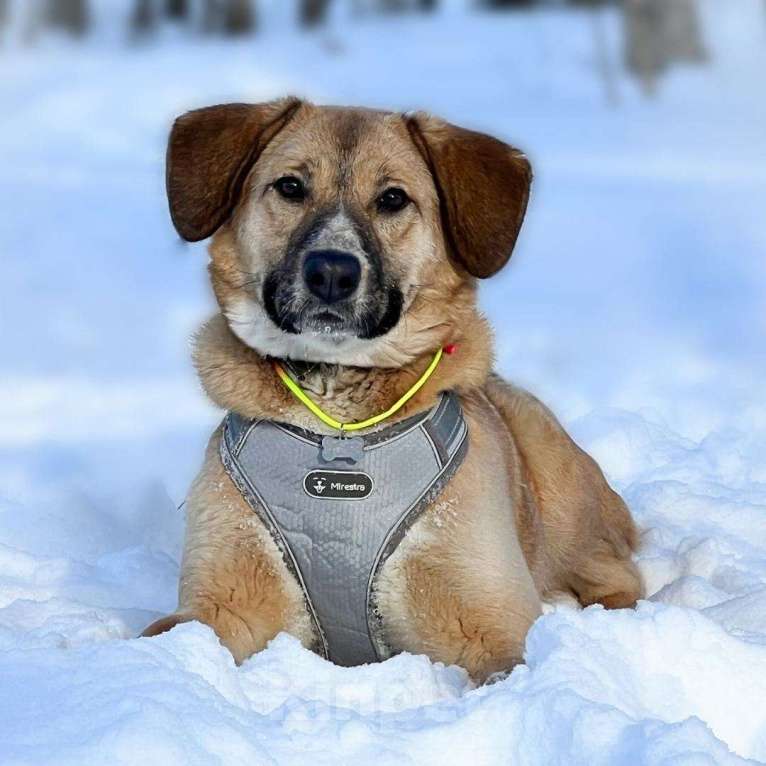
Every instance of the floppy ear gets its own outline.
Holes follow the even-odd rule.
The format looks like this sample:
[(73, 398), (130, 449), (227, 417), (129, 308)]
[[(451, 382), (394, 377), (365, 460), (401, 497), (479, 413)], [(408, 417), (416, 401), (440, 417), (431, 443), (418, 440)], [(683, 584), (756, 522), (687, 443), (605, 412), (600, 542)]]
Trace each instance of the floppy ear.
[(473, 276), (484, 278), (491, 276), (501, 269), (510, 257), (522, 224), (527, 205), (532, 177), (531, 166), (524, 155), (512, 147), (490, 136), (464, 129), (425, 114), (417, 114), (405, 118), (412, 139), (429, 167), (438, 193), (443, 226), (451, 256)]
[(290, 98), (262, 104), (233, 104), (214, 106), (189, 112), (176, 119), (169, 138), (166, 165), (166, 187), (172, 221), (180, 236), (188, 241), (199, 241), (213, 234), (229, 217), (239, 198), (245, 178), (265, 146), (289, 121), (302, 103), (297, 99)]

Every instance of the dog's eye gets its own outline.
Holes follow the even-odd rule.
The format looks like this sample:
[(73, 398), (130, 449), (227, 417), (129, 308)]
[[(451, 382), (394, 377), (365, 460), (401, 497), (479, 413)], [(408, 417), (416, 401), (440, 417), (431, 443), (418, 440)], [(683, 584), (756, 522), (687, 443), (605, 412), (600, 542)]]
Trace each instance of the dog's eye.
[(379, 210), (383, 212), (387, 212), (391, 213), (400, 211), (411, 201), (406, 193), (400, 188), (393, 187), (385, 190), (378, 198), (377, 205)]
[(273, 185), (277, 192), (286, 199), (299, 201), (305, 199), (305, 189), (300, 179), (292, 176), (287, 176), (278, 179)]

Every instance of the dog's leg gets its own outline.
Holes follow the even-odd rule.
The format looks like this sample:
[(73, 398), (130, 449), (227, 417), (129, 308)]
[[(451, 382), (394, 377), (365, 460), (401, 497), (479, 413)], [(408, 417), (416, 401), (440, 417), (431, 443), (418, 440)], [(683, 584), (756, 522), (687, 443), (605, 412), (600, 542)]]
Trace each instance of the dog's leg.
[(179, 606), (176, 612), (155, 622), (144, 630), (143, 636), (156, 636), (183, 622), (197, 620), (210, 626), (239, 663), (266, 646), (267, 642), (282, 631), (290, 632), (310, 647), (315, 639), (300, 588), (290, 575), (275, 544), (225, 472), (218, 456), (219, 430), (211, 440), (202, 470), (192, 486), (186, 502), (187, 524), (183, 562), (179, 591)]
[(427, 654), (432, 660), (463, 666), (475, 681), (483, 682), (496, 673), (509, 671), (522, 659), (527, 631), (541, 612), (540, 594), (528, 560), (534, 559), (539, 546), (534, 525), (519, 523), (518, 518), (526, 519), (524, 492), (516, 472), (508, 468), (517, 458), (504, 424), (494, 407), (481, 394), (461, 398), (470, 434), (470, 445), (463, 464), (439, 497), (430, 505), (386, 563), (376, 585), (376, 596), (389, 644), (398, 651)]
[(523, 659), (525, 640), (530, 627), (540, 613), (540, 601), (530, 587), (516, 588), (512, 579), (505, 577), (503, 582), (488, 575), (488, 571), (480, 568), (471, 573), (456, 571), (453, 563), (445, 563), (444, 567), (434, 566), (434, 562), (444, 558), (434, 551), (434, 555), (413, 556), (406, 565), (407, 595), (406, 623), (400, 625), (399, 643), (412, 653), (426, 653), (432, 660), (464, 667), (475, 682), (482, 683), (495, 674), (509, 671)]
[(632, 607), (643, 594), (643, 584), (631, 556), (638, 543), (638, 533), (627, 507), (621, 497), (611, 489), (595, 461), (575, 444), (551, 412), (530, 394), (507, 383), (497, 376), (492, 376), (487, 385), (486, 392), (507, 424), (522, 457), (527, 482), (539, 507), (544, 529), (545, 578), (547, 592), (561, 591), (574, 593), (583, 605), (599, 603), (608, 608)]
[(598, 603), (609, 609), (632, 608), (643, 594), (641, 578), (635, 563), (627, 556), (621, 556), (615, 553), (614, 546), (607, 541), (603, 540), (594, 543), (586, 555), (580, 558), (569, 574), (569, 586), (583, 606)]
[(151, 637), (159, 635), (169, 631), (173, 628), (180, 624), (197, 619), (193, 615), (188, 614), (173, 613), (157, 620), (152, 623), (141, 632), (141, 637)]

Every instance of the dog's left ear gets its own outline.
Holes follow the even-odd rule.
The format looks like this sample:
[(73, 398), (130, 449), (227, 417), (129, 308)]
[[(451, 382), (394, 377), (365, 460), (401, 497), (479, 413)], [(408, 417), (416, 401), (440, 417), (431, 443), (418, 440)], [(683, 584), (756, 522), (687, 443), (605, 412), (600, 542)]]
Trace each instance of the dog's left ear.
[(168, 142), (166, 166), (166, 186), (172, 221), (179, 234), (187, 241), (199, 241), (211, 235), (228, 219), (238, 200), (246, 177), (267, 144), (290, 120), (302, 104), (296, 97), (260, 104), (224, 104), (188, 112), (175, 121)]
[(443, 226), (451, 256), (473, 276), (484, 278), (492, 276), (504, 266), (510, 257), (519, 233), (526, 210), (532, 178), (531, 166), (524, 155), (512, 147), (488, 135), (464, 129), (428, 115), (419, 113), (405, 118), (410, 135), (430, 170), (438, 193)]

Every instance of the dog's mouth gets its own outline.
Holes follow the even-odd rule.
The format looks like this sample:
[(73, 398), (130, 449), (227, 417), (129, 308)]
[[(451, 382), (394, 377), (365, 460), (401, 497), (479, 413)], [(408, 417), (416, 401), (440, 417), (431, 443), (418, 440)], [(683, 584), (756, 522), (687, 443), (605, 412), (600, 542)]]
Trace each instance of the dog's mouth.
[(348, 339), (373, 339), (386, 334), (396, 326), (401, 316), (403, 304), (403, 295), (397, 287), (391, 286), (329, 306), (296, 290), (289, 281), (282, 280), (277, 273), (268, 276), (263, 289), (263, 305), (270, 320), (283, 332), (296, 335), (307, 335), (339, 344)]
[(348, 335), (353, 334), (354, 328), (353, 319), (349, 317), (343, 312), (323, 309), (316, 311), (307, 310), (299, 320), (299, 333), (309, 333), (322, 336), (326, 338), (341, 341)]

